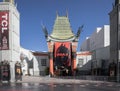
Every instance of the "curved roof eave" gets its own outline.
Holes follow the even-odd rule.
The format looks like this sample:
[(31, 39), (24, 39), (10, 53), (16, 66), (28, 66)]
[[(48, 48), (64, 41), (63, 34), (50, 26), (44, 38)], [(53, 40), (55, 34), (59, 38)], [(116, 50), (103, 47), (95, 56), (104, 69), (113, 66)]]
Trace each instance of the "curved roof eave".
[(72, 41), (76, 39), (75, 36), (73, 36), (67, 39), (63, 39), (53, 38), (51, 35), (50, 37), (49, 35), (48, 40), (57, 41), (61, 41), (59, 42), (63, 41), (61, 42), (65, 41), (64, 42), (68, 41)]

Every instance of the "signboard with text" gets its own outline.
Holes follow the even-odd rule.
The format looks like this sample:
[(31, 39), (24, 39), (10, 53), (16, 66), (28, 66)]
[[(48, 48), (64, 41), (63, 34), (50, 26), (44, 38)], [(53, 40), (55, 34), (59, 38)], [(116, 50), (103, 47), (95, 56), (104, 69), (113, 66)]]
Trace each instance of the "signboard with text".
[(8, 50), (9, 48), (9, 11), (0, 11), (0, 50)]

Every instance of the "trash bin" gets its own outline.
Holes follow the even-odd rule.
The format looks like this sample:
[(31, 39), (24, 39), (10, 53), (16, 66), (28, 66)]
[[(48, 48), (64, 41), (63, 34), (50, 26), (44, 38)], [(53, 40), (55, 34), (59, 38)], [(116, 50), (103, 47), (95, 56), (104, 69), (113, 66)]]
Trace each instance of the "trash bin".
[(10, 79), (10, 66), (8, 62), (1, 62), (0, 69), (0, 77), (1, 81), (8, 81), (9, 83)]
[(15, 80), (17, 81), (18, 80), (22, 80), (22, 75), (21, 64), (17, 61), (15, 65)]

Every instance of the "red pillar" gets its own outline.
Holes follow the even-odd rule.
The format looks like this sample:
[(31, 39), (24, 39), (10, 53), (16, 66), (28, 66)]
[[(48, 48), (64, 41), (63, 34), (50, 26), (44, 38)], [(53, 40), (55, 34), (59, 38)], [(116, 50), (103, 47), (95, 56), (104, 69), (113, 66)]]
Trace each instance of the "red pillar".
[(74, 76), (76, 73), (75, 74), (76, 70), (76, 53), (73, 53), (73, 57), (72, 64), (72, 72)]
[(53, 68), (54, 64), (53, 66), (53, 60), (52, 53), (50, 53), (50, 58), (49, 63), (50, 61), (50, 67), (49, 72), (52, 77), (54, 74), (54, 66)]
[(50, 70), (49, 71), (51, 76), (53, 76), (54, 73), (52, 72), (54, 71), (53, 68), (53, 61), (54, 60), (50, 59)]
[(73, 62), (73, 70), (77, 69), (76, 68), (76, 59), (74, 59)]

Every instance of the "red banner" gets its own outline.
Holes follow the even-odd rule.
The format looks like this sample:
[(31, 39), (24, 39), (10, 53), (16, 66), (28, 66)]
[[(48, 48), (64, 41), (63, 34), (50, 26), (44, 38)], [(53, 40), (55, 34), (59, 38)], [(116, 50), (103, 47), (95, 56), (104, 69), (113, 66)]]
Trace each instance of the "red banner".
[(55, 47), (54, 52), (55, 65), (58, 66), (71, 66), (71, 43), (69, 42), (56, 42), (55, 45), (54, 49)]
[(9, 11), (0, 11), (0, 50), (8, 50), (9, 48)]

